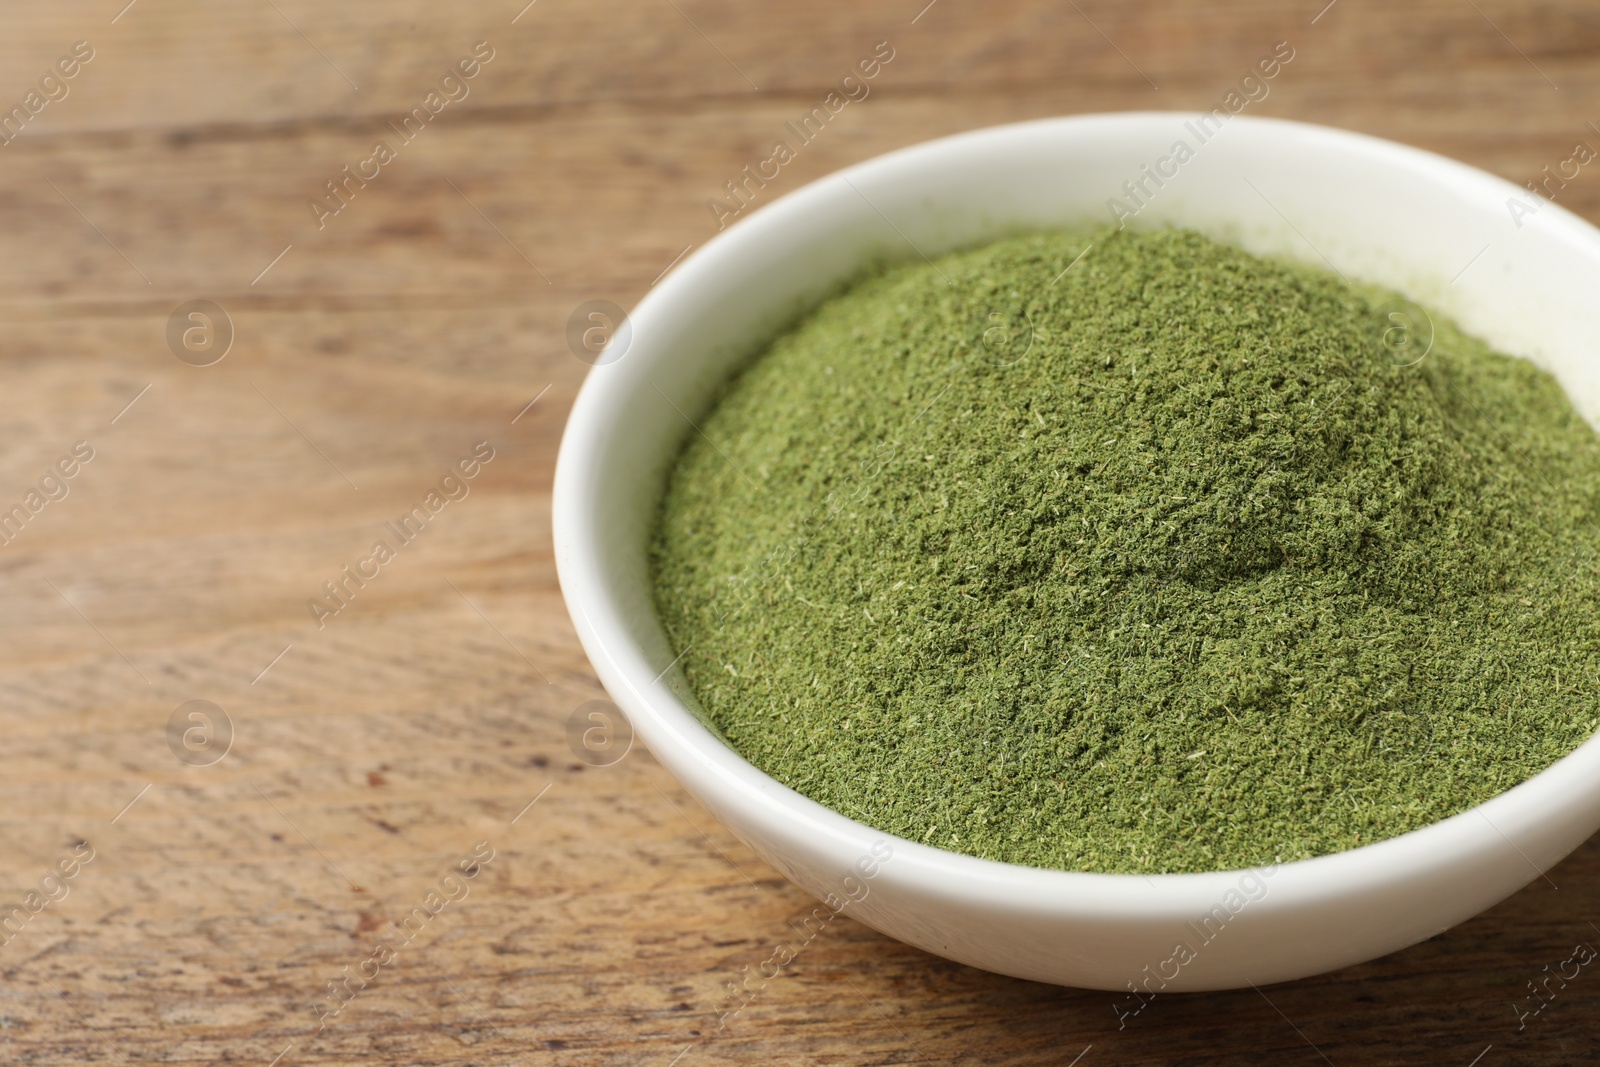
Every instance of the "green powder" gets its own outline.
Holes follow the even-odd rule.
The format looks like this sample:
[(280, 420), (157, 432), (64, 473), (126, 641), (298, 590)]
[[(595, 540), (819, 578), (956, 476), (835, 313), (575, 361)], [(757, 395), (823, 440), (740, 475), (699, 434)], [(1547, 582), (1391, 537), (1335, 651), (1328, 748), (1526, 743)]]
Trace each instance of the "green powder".
[(1547, 372), (1492, 351), (1435, 316), (1431, 351), (1422, 325), (1405, 341), (1381, 294), (1303, 266), (1262, 259), (1188, 231), (1033, 235), (876, 273), (816, 309), (727, 385), (687, 442), (668, 485), (651, 554), (658, 606), (695, 698), (732, 747), (765, 772), (820, 803), (887, 832), (957, 852), (1040, 867), (1111, 872), (1200, 871), (1306, 858), (1388, 838), (1462, 811), (1528, 778), (1577, 746), (1595, 729), (1600, 603), (1595, 584), (1600, 445)]

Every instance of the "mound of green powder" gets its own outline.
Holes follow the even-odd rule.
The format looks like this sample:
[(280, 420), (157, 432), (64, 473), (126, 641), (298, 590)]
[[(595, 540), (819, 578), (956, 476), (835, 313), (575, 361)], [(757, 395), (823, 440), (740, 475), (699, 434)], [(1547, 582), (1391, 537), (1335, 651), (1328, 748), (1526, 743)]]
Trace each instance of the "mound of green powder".
[(1547, 372), (1497, 353), (1438, 318), (1390, 317), (1389, 295), (1304, 266), (1262, 259), (1190, 231), (1033, 235), (874, 273), (816, 309), (729, 382), (688, 440), (668, 483), (651, 552), (658, 608), (696, 700), (735, 751), (803, 795), (884, 831), (957, 852), (1040, 867), (1109, 872), (1204, 871), (1312, 857), (1394, 836), (1467, 809), (1526, 779), (1576, 747), (1598, 727), (1600, 444)]

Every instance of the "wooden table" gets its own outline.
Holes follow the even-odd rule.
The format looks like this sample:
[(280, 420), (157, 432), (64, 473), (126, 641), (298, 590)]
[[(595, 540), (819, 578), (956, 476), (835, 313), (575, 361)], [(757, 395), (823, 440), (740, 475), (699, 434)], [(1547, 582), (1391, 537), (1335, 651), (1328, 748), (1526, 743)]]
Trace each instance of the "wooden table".
[[(551, 565), (548, 496), (558, 433), (587, 367), (566, 342), (568, 315), (591, 298), (629, 305), (718, 226), (708, 201), (883, 40), (895, 58), (760, 196), (768, 199), (848, 163), (938, 135), (1005, 121), (1093, 110), (1208, 107), (1282, 39), (1297, 53), (1253, 112), (1327, 122), (1435, 149), (1522, 182), (1600, 140), (1600, 10), (1579, 0), (1457, 0), (1215, 3), (1001, 2), (738, 4), (720, 0), (422, 2), (73, 0), (0, 14), (0, 106), (24, 108), (0, 154), (0, 301), (4, 301), (0, 508), (22, 503), (26, 520), (0, 551), (1, 894), (22, 909), (0, 950), (0, 1063), (318, 1064), (1072, 1063), (1539, 1064), (1591, 1062), (1600, 1039), (1600, 980), (1586, 970), (1518, 1029), (1530, 982), (1600, 936), (1600, 842), (1490, 912), (1412, 950), (1328, 976), (1258, 991), (1164, 997), (1119, 1031), (1110, 995), (1017, 982), (940, 960), (842, 920), (721, 1030), (725, 986), (765, 958), (812, 904), (717, 825), (640, 749), (610, 767), (578, 760), (566, 734), (573, 710), (602, 694), (573, 636)], [(381, 566), (369, 550), (481, 441), (494, 457)], [(1600, 218), (1600, 164), (1560, 190), (1561, 204)], [(93, 459), (46, 478), (80, 441)], [(472, 78), (445, 75), (481, 41)], [(424, 107), (405, 141), (389, 123)], [(375, 962), (372, 946), (386, 937), (403, 947)], [(190, 720), (195, 699), (224, 713)], [(223, 309), (189, 320), (196, 299)]]

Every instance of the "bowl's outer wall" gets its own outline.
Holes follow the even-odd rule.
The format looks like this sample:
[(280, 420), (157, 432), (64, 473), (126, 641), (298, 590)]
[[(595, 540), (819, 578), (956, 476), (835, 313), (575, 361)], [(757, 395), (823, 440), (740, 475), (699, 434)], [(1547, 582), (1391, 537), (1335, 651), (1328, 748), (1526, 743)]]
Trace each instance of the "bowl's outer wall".
[[(1591, 290), (1600, 275), (1600, 233), (1550, 203), (1530, 215), (1509, 206), (1532, 195), (1459, 163), (1383, 141), (1302, 124), (1234, 118), (1201, 145), (1187, 114), (1128, 114), (1059, 119), (977, 131), (883, 156), (807, 186), (738, 222), (680, 265), (634, 312), (628, 350), (590, 375), (574, 408), (557, 462), (554, 543), (563, 591), (596, 672), (659, 760), (714, 814), (774, 867), (820, 899), (852, 899), (845, 912), (896, 938), (959, 961), (1014, 976), (1076, 986), (1169, 991), (1226, 988), (1290, 979), (1368, 959), (1438, 933), (1517, 891), (1600, 828), (1600, 740), (1594, 740), (1535, 779), (1470, 812), (1378, 845), (1260, 871), (1142, 877), (1040, 871), (973, 859), (893, 838), (808, 801), (748, 765), (702, 725), (654, 609), (645, 551), (667, 468), (721, 380), (776, 332), (873, 259), (926, 256), (1021, 230), (1109, 223), (1113, 196), (1139, 210), (1134, 223), (1188, 225), (1264, 253), (1294, 256), (1406, 292), (1493, 343), (1551, 368), (1591, 422), (1600, 411), (1600, 362), (1590, 357), (1600, 318)], [(1138, 202), (1123, 187), (1171, 153), (1179, 139), (1197, 151)], [(852, 868), (879, 841), (891, 842), (895, 855), (865, 880)]]

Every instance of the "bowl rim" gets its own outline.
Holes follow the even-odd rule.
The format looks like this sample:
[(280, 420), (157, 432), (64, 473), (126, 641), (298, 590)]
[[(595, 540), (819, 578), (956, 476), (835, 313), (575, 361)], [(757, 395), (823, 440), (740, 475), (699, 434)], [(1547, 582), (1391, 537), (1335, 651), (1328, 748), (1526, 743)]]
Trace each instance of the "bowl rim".
[[(1251, 869), (1272, 874), (1274, 892), (1252, 908), (1300, 907), (1458, 864), (1530, 837), (1553, 811), (1569, 806), (1600, 773), (1600, 733), (1529, 779), (1471, 808), (1406, 833), (1333, 853), (1250, 868), (1142, 874), (1047, 869), (976, 857), (898, 837), (813, 801), (761, 771), (713, 734), (653, 671), (629, 634), (620, 605), (609, 596), (601, 562), (607, 540), (597, 524), (595, 506), (607, 487), (590, 474), (621, 399), (639, 387), (611, 368), (628, 361), (594, 366), (579, 389), (561, 439), (552, 492), (552, 534), (559, 584), (583, 647), (602, 682), (663, 765), (697, 797), (703, 787), (741, 806), (742, 813), (858, 856), (873, 841), (888, 840), (894, 847), (893, 881), (911, 880), (932, 897), (973, 900), (1031, 912), (1162, 918), (1203, 910)], [(784, 194), (721, 230), (671, 269), (630, 311), (630, 352), (645, 344), (680, 296), (710, 282), (713, 273), (780, 226), (802, 218), (839, 189), (888, 169), (930, 165), (949, 153), (971, 153), (996, 140), (1193, 119), (1189, 112), (1127, 111), (1060, 116), (979, 128), (909, 145), (842, 168)], [(1528, 194), (1516, 185), (1449, 157), (1368, 135), (1294, 120), (1235, 115), (1229, 126), (1291, 133), (1322, 148), (1397, 164), (1437, 184), (1496, 199)], [(1540, 215), (1549, 217), (1550, 237), (1581, 246), (1600, 263), (1600, 230), (1558, 204), (1540, 198)], [(1530, 882), (1546, 872), (1525, 854)]]

